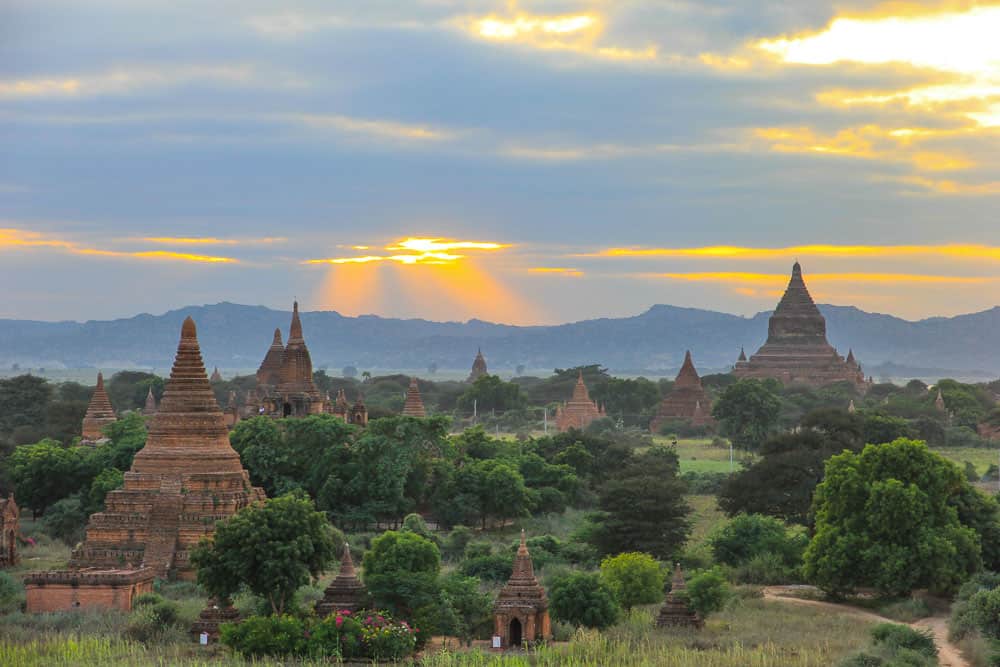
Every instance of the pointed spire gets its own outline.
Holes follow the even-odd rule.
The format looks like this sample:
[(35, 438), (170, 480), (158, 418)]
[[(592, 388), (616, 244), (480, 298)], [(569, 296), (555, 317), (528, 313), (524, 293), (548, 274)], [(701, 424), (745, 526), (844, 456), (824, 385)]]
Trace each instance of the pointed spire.
[(289, 334), (289, 343), (303, 341), (303, 336), (302, 327), (299, 314), (298, 304), (297, 300), (293, 302), (293, 311)]
[(853, 353), (853, 349), (849, 347), (849, 352), (847, 357), (846, 359), (846, 363), (856, 365), (857, 363), (855, 357)]
[(746, 362), (747, 360), (744, 347), (742, 345), (741, 348), (738, 360), (740, 362)]
[(216, 382), (221, 382), (223, 379), (219, 370), (217, 366), (214, 369), (209, 382), (215, 383)]
[(106, 392), (102, 372), (98, 372), (96, 387), (89, 402), (82, 424), (82, 437), (84, 441), (95, 441), (104, 439), (103, 428), (117, 420), (117, 416)]
[(283, 348), (284, 346), (283, 342), (280, 328), (275, 328), (273, 337), (272, 346), (277, 346)]
[(147, 395), (144, 406), (143, 411), (144, 414), (149, 415), (155, 414), (157, 410), (157, 405), (155, 397), (152, 391), (151, 385), (148, 389)]
[(345, 542), (338, 574), (324, 591), (324, 596), (317, 604), (315, 609), (318, 616), (327, 616), (338, 611), (354, 612), (365, 607), (367, 591), (356, 575), (356, 570), (351, 555), (349, 545)]
[(339, 575), (355, 575), (355, 567), (351, 555), (349, 544), (345, 540), (345, 543), (341, 561), (341, 565)]
[(405, 416), (418, 417), (425, 417), (426, 413), (417, 381), (416, 377), (411, 377), (409, 385), (406, 394), (402, 413)]
[(935, 401), (935, 406), (938, 411), (942, 412), (946, 412), (946, 405), (940, 388), (938, 388), (937, 395)]
[(684, 361), (680, 370), (675, 380), (674, 388), (678, 389), (693, 388), (700, 389), (702, 385), (698, 374), (693, 364), (692, 357), (689, 349), (685, 355)]

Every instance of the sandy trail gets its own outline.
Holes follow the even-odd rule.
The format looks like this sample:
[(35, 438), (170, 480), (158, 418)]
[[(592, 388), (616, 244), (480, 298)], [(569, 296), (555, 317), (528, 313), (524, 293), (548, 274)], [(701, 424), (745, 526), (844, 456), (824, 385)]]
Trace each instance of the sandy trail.
[[(900, 622), (879, 615), (865, 609), (846, 605), (799, 598), (791, 596), (796, 589), (801, 591), (803, 587), (770, 586), (763, 589), (763, 596), (767, 600), (817, 607), (877, 622), (899, 623)], [(947, 640), (947, 618), (942, 616), (932, 616), (907, 625), (922, 630), (929, 630), (932, 634), (938, 650), (938, 659), (940, 667), (971, 667), (957, 648)]]

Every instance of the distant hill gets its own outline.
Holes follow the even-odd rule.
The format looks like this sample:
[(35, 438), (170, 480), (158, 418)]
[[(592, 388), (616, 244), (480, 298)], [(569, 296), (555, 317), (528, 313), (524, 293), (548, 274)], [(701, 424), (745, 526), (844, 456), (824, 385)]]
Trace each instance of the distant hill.
[[(742, 345), (750, 355), (766, 338), (768, 312), (749, 317), (657, 304), (637, 317), (604, 318), (552, 326), (519, 327), (472, 320), (464, 323), (385, 318), (374, 316), (346, 317), (331, 311), (302, 313), (305, 335), (315, 367), (327, 366), (335, 372), (349, 364), (364, 370), (420, 369), (434, 362), (441, 369), (468, 369), (480, 345), (491, 369), (509, 371), (518, 365), (540, 370), (597, 362), (619, 373), (662, 373), (677, 369), (689, 347), (701, 371), (724, 370), (734, 362)], [(195, 317), (207, 365), (225, 368), (256, 368), (279, 326), (286, 338), (291, 313), (258, 306), (221, 303), (213, 305), (187, 307), (156, 316), (147, 314), (112, 321), (56, 322), (0, 320), (0, 368), (16, 363), (26, 367), (170, 367), (182, 321), (188, 315)], [(997, 377), (1000, 373), (1000, 306), (984, 312), (948, 318), (939, 317), (913, 322), (886, 315), (869, 313), (850, 307), (822, 305), (831, 341), (844, 355), (850, 347), (868, 371), (878, 376), (881, 369), (897, 374)]]

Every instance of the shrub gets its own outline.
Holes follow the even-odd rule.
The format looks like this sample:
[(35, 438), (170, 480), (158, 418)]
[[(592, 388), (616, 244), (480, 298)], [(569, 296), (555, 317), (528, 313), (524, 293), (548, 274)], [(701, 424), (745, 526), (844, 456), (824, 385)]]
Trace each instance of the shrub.
[(556, 579), (550, 587), (550, 608), (555, 619), (576, 625), (599, 629), (609, 627), (617, 621), (620, 614), (620, 608), (613, 595), (597, 574), (580, 572), (575, 572)]
[(802, 555), (808, 543), (808, 538), (800, 532), (793, 532), (781, 521), (775, 518), (758, 514), (739, 514), (714, 533), (709, 540), (716, 560), (720, 563), (736, 567), (748, 562), (755, 557), (765, 554), (774, 554), (784, 566), (790, 568), (798, 566), (802, 560)]
[(497, 554), (469, 558), (462, 562), (459, 571), (466, 577), (476, 577), (485, 581), (500, 583), (506, 582), (511, 577), (513, 565), (511, 556)]
[(0, 571), (0, 613), (7, 613), (16, 609), (20, 606), (20, 602), (23, 591), (23, 587), (20, 581), (9, 573), (4, 571)]
[(703, 618), (723, 608), (730, 595), (728, 584), (720, 569), (717, 567), (695, 574), (687, 583), (684, 595), (692, 609), (698, 612)]
[(87, 516), (80, 494), (61, 499), (50, 506), (45, 513), (42, 520), (43, 528), (47, 534), (72, 546), (83, 539)]
[(275, 615), (273, 616), (252, 616), (237, 624), (223, 624), (221, 631), (221, 642), (244, 656), (294, 656), (303, 655), (306, 651), (306, 641), (305, 628), (302, 621), (289, 615)]
[(418, 628), (412, 628), (404, 621), (396, 623), (387, 614), (376, 612), (366, 617), (362, 624), (362, 633), (366, 649), (366, 657), (376, 661), (397, 661), (414, 652), (416, 647)]
[(464, 554), (473, 537), (471, 529), (465, 526), (457, 526), (452, 529), (443, 543), (441, 548), (442, 554), (447, 560), (451, 561), (460, 559)]
[(314, 625), (309, 634), (309, 652), (312, 657), (338, 656), (346, 660), (364, 658), (366, 654), (361, 622), (347, 611), (341, 611), (326, 617)]
[(619, 604), (628, 611), (635, 605), (658, 602), (662, 597), (664, 578), (659, 562), (647, 554), (632, 552), (606, 558), (601, 563), (600, 570), (602, 579), (613, 592)]
[(733, 578), (737, 583), (767, 585), (788, 583), (800, 580), (797, 568), (789, 568), (780, 556), (770, 552), (754, 555), (750, 560), (734, 568), (733, 573)]
[(1000, 639), (1000, 588), (995, 588), (988, 590), (982, 590), (974, 594), (968, 601), (969, 614), (977, 629), (986, 637), (995, 640)]
[(937, 657), (937, 648), (934, 642), (933, 635), (928, 631), (920, 631), (904, 625), (889, 623), (881, 623), (871, 629), (871, 635), (877, 646), (881, 645), (891, 650), (896, 651), (903, 649), (907, 649), (928, 657)]
[(715, 472), (700, 472), (688, 471), (681, 475), (682, 479), (688, 484), (688, 492), (693, 495), (715, 495), (719, 494), (723, 484), (731, 476), (727, 473)]
[(162, 600), (143, 603), (137, 607), (128, 617), (123, 634), (127, 638), (146, 644), (158, 641), (173, 629), (178, 619), (179, 609), (177, 604), (167, 601)]
[(154, 592), (146, 593), (137, 596), (133, 601), (133, 608), (137, 608), (148, 605), (154, 605), (164, 601), (164, 597), (159, 594)]

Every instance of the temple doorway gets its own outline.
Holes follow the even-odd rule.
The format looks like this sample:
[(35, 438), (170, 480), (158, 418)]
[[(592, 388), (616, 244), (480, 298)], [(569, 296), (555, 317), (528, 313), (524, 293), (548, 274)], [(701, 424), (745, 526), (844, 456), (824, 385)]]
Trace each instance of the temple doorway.
[(521, 646), (522, 642), (522, 629), (521, 622), (516, 618), (510, 621), (508, 637), (509, 635), (509, 645), (512, 647), (517, 646)]
[(284, 403), (282, 412), (284, 417), (289, 417), (292, 413), (292, 407), (290, 403)]

